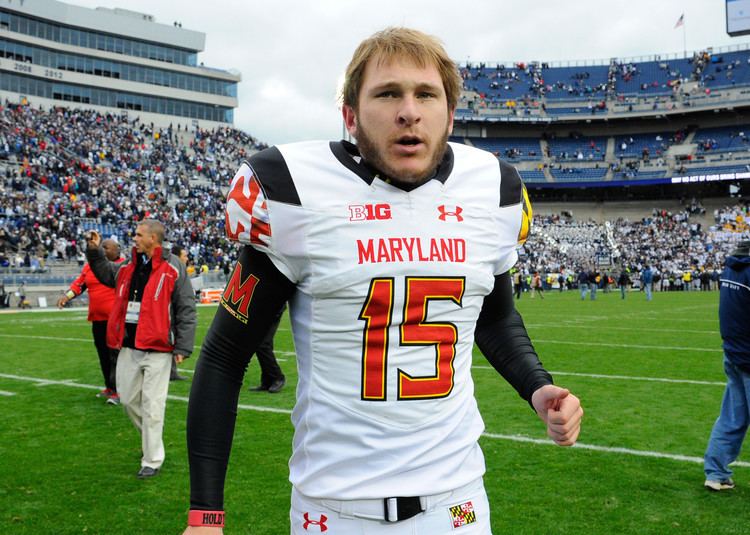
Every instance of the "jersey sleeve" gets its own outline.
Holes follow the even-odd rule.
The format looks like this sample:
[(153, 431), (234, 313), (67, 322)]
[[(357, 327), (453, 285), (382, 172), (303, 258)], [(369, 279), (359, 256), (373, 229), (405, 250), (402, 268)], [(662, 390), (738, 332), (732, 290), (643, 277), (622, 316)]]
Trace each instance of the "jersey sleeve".
[(287, 243), (283, 232), (290, 224), (288, 210), (280, 209), (281, 206), (301, 206), (298, 194), (284, 158), (278, 148), (271, 147), (253, 155), (248, 161), (243, 162), (231, 182), (227, 197), (225, 213), (225, 227), (228, 239), (250, 246), (267, 255), (279, 271), (292, 281), (296, 281), (299, 277), (294, 263), (279, 244)]
[[(533, 214), (527, 191), (517, 170), (511, 165), (499, 159), (500, 173), (500, 194), (499, 209), (501, 213), (500, 219), (503, 225), (502, 231), (509, 241), (512, 238), (514, 247), (510, 248), (507, 253), (503, 254), (500, 262), (495, 271), (495, 276), (507, 271), (516, 263), (518, 256), (515, 248), (524, 244), (529, 236)], [(505, 235), (510, 232), (512, 236)]]
[(254, 171), (248, 162), (243, 162), (231, 182), (227, 197), (225, 213), (225, 225), (227, 236), (230, 240), (254, 247), (264, 252), (269, 252), (271, 229), (266, 200)]

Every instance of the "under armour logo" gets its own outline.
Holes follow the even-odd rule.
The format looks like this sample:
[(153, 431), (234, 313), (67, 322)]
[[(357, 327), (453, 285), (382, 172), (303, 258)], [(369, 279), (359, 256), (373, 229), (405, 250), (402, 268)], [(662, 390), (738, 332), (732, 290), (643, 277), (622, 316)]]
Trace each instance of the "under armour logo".
[(438, 209), (440, 213), (439, 219), (442, 221), (446, 221), (446, 217), (450, 216), (451, 217), (455, 217), (458, 222), (464, 221), (461, 215), (463, 209), (459, 206), (455, 206), (453, 210), (451, 211), (448, 210), (445, 205), (439, 205)]
[(305, 512), (303, 516), (305, 520), (303, 525), (303, 529), (307, 531), (310, 526), (318, 526), (320, 532), (326, 532), (328, 528), (325, 523), (327, 520), (327, 516), (321, 514), (320, 519), (318, 520), (311, 520), (309, 517), (309, 513)]

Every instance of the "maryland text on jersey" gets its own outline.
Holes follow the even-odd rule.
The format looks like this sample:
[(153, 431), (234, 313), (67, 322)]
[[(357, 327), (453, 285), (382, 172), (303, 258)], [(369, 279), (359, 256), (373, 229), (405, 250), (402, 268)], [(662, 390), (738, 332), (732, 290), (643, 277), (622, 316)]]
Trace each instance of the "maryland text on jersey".
[(395, 262), (452, 262), (463, 263), (466, 259), (466, 241), (461, 238), (433, 238), (428, 241), (424, 241), (419, 237), (391, 237), (363, 240), (356, 239), (358, 258), (358, 264), (368, 263)]

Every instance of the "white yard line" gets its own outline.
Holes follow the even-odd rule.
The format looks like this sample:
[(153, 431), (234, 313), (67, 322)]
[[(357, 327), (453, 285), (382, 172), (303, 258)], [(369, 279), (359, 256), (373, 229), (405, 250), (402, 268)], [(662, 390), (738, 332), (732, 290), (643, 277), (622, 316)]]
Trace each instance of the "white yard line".
[[(613, 453), (636, 456), (666, 459), (682, 462), (688, 462), (702, 465), (705, 460), (701, 457), (665, 453), (647, 450), (636, 450), (628, 448), (599, 446), (591, 444), (586, 444), (578, 442), (571, 448), (580, 449), (609, 453)], [(547, 439), (536, 439), (519, 435), (509, 435), (489, 433), (483, 433), (482, 437), (504, 440), (542, 445), (555, 445), (554, 441)], [(731, 466), (738, 467), (750, 467), (750, 462), (736, 461)]]
[(681, 346), (668, 346), (652, 345), (630, 344), (620, 344), (600, 342), (562, 341), (564, 340), (551, 340), (534, 338), (532, 343), (543, 343), (584, 346), (605, 347), (612, 347), (630, 349), (641, 349), (660, 350), (679, 351), (710, 352), (723, 353), (722, 348), (700, 348)]
[[(679, 329), (655, 328), (647, 328), (635, 326), (631, 327), (618, 327), (607, 325), (603, 330), (610, 331), (615, 330), (619, 331), (650, 332), (656, 332), (661, 333), (665, 332), (670, 333), (706, 334), (719, 335), (719, 330), (701, 330)], [(562, 320), (558, 323), (526, 323), (526, 327), (537, 328), (556, 328), (567, 329), (580, 328), (590, 330), (593, 328), (590, 324), (584, 324), (576, 322), (569, 322), (566, 320)]]
[(0, 396), (5, 396), (7, 397), (16, 395), (16, 393), (7, 391), (4, 391), (0, 390)]
[(93, 338), (81, 338), (59, 337), (44, 336), (32, 335), (27, 335), (4, 333), (0, 333), (0, 337), (12, 338), (31, 339), (49, 340), (64, 341), (87, 342), (93, 343)]
[[(702, 458), (698, 457), (644, 450), (637, 450), (626, 448), (602, 446), (578, 442), (573, 448), (616, 454), (666, 459), (681, 462), (699, 464), (703, 462)], [(96, 390), (100, 390), (100, 386), (75, 383), (68, 381), (58, 381), (41, 378), (31, 377), (0, 373), (0, 378), (10, 379), (47, 385), (52, 384), (63, 386)], [(523, 443), (530, 443), (540, 445), (554, 445), (554, 442), (548, 439), (538, 439), (517, 435), (511, 435), (491, 433), (483, 433), (483, 437), (495, 440), (504, 440)], [(249, 410), (259, 412), (266, 412), (290, 415), (292, 410), (252, 405), (239, 404), (238, 408), (242, 410)], [(169, 400), (188, 402), (188, 397), (168, 395)], [(748, 462), (737, 461), (732, 465), (738, 467), (750, 467)]]
[[(554, 376), (558, 375), (563, 376), (572, 376), (605, 379), (620, 380), (644, 381), (683, 384), (703, 385), (712, 386), (725, 386), (726, 382), (692, 380), (684, 379), (676, 379), (652, 377), (627, 376), (619, 375), (595, 374), (557, 371), (548, 371)], [(491, 370), (495, 369), (490, 366), (474, 365), (472, 369)]]
[[(0, 373), (0, 378), (15, 380), (34, 383), (37, 386), (43, 386), (54, 385), (72, 387), (98, 391), (102, 388), (101, 386), (72, 382), (72, 380), (51, 380), (42, 378), (23, 376), (11, 374), (4, 374)], [(237, 406), (244, 410), (251, 410), (263, 412), (269, 412), (285, 414), (291, 414), (292, 410), (241, 404)], [(168, 399), (173, 400), (187, 402), (189, 398), (181, 396), (168, 395)]]

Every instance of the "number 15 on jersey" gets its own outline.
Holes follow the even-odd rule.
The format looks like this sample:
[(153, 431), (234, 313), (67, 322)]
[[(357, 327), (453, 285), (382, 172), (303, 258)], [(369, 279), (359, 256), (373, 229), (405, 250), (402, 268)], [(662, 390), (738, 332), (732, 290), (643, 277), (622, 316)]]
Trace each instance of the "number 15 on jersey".
[(413, 376), (406, 370), (388, 371), (389, 351), (389, 333), (394, 317), (394, 278), (373, 278), (359, 317), (364, 322), (362, 348), (362, 376), (361, 397), (367, 401), (386, 401), (387, 381), (390, 373), (396, 373), (398, 382), (398, 400), (414, 400), (446, 397), (451, 393), (454, 383), (454, 362), (458, 332), (456, 325), (450, 322), (428, 322), (428, 302), (436, 300), (452, 301), (457, 307), (461, 307), (465, 286), (465, 277), (405, 277), (406, 293), (402, 321), (399, 327), (399, 346), (434, 346), (435, 371), (433, 375), (423, 376)]

